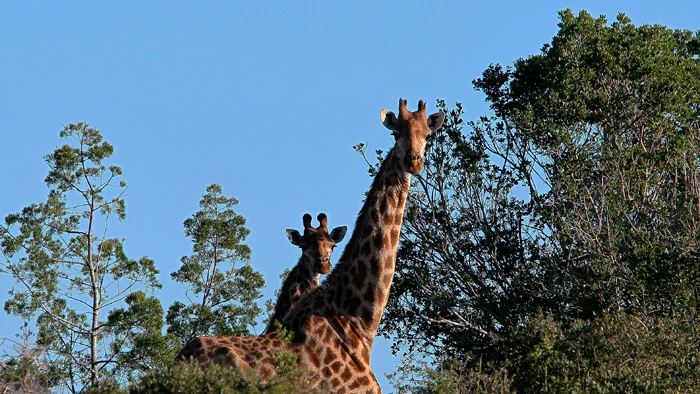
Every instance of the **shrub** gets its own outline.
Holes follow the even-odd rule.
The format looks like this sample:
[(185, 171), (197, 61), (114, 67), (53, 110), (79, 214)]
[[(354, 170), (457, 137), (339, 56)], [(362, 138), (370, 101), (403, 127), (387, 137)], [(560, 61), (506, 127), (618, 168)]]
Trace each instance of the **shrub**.
[(622, 312), (590, 320), (578, 320), (567, 326), (561, 325), (547, 317), (539, 317), (531, 320), (504, 343), (506, 358), (504, 364), (508, 369), (513, 380), (513, 391), (524, 393), (657, 393), (700, 392), (700, 365), (697, 342), (687, 328), (666, 319), (648, 320)]

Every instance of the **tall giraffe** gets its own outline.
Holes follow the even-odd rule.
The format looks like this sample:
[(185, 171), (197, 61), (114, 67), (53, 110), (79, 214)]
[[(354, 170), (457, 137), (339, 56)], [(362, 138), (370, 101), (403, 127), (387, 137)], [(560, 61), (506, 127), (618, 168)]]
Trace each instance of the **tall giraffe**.
[(275, 322), (282, 322), (285, 315), (301, 297), (319, 286), (321, 274), (327, 274), (331, 269), (330, 257), (333, 250), (344, 238), (347, 230), (347, 226), (336, 227), (329, 234), (327, 225), (328, 221), (326, 214), (321, 212), (317, 217), (319, 225), (316, 229), (312, 225), (312, 216), (307, 213), (302, 218), (304, 228), (303, 235), (293, 229), (287, 229), (286, 234), (292, 244), (302, 249), (302, 255), (294, 268), (290, 271), (282, 285), (273, 313), (267, 326), (263, 333), (275, 332)]
[(411, 177), (422, 171), (426, 138), (441, 126), (445, 116), (441, 111), (426, 117), (426, 103), (420, 101), (416, 112), (408, 111), (406, 99), (399, 99), (399, 116), (388, 110), (382, 110), (380, 114), (383, 125), (391, 130), (396, 142), (387, 155), (374, 179), (364, 204), (360, 211), (351, 237), (337, 265), (321, 285), (296, 303), (283, 319), (283, 325), (294, 333), (293, 342), (284, 342), (270, 333), (259, 337), (235, 337), (197, 338), (186, 345), (178, 357), (183, 358), (192, 357), (202, 364), (215, 363), (232, 365), (242, 369), (250, 369), (264, 379), (274, 374), (273, 355), (281, 351), (291, 351), (297, 354), (300, 366), (314, 376), (316, 386), (337, 393), (381, 393), (380, 388), (370, 366), (370, 355), (379, 322), (387, 302), (393, 277), (400, 230)]

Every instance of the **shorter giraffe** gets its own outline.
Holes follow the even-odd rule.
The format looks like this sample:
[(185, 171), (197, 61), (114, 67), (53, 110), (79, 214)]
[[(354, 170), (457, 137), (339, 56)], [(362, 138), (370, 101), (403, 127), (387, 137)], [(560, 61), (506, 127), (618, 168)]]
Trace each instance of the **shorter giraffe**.
[(302, 249), (303, 254), (284, 282), (274, 312), (266, 329), (260, 336), (238, 337), (197, 337), (190, 341), (176, 356), (176, 360), (194, 360), (203, 368), (212, 364), (216, 364), (232, 366), (243, 372), (253, 372), (264, 381), (273, 375), (276, 367), (270, 355), (285, 353), (297, 355), (299, 346), (277, 337), (274, 321), (282, 321), (287, 312), (300, 298), (319, 286), (320, 274), (326, 274), (331, 270), (330, 255), (336, 244), (342, 241), (347, 231), (347, 226), (336, 227), (329, 233), (327, 227), (327, 216), (322, 212), (317, 218), (320, 225), (316, 229), (311, 225), (312, 217), (308, 213), (303, 216), (304, 231), (303, 236), (296, 230), (290, 229), (286, 230), (290, 242)]
[(302, 217), (304, 227), (303, 236), (295, 229), (286, 229), (287, 236), (292, 244), (302, 249), (302, 255), (297, 264), (288, 275), (283, 284), (276, 303), (273, 314), (263, 334), (275, 332), (275, 322), (282, 322), (285, 315), (302, 296), (319, 286), (321, 274), (327, 274), (331, 269), (330, 256), (336, 245), (342, 241), (347, 231), (347, 226), (336, 227), (329, 234), (327, 224), (327, 216), (322, 212), (316, 217), (320, 224), (316, 229), (311, 225), (312, 217), (308, 213)]

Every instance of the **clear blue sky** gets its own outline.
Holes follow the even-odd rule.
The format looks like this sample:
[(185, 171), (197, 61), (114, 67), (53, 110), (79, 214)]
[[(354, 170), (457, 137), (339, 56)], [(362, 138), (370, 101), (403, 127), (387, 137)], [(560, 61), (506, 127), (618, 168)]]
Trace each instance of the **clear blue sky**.
[[(507, 64), (537, 52), (557, 31), (557, 10), (571, 8), (613, 18), (623, 11), (637, 24), (656, 23), (676, 28), (697, 29), (700, 3), (685, 1), (546, 1), (528, 2), (507, 0), (499, 2), (439, 1), (431, 2), (408, 1), (184, 2), (179, 1), (119, 2), (4, 2), (0, 4), (0, 141), (2, 148), (0, 217), (44, 199), (47, 191), (43, 182), (47, 169), (41, 157), (64, 143), (57, 135), (64, 124), (86, 120), (116, 147), (113, 162), (121, 166), (129, 186), (126, 223), (114, 227), (113, 236), (125, 236), (127, 254), (134, 259), (145, 254), (156, 261), (164, 287), (158, 294), (165, 307), (183, 296), (183, 289), (170, 282), (169, 273), (177, 269), (180, 257), (190, 252), (191, 244), (183, 235), (182, 221), (196, 211), (200, 196), (211, 182), (221, 184), (225, 194), (240, 199), (237, 211), (248, 219), (253, 264), (267, 279), (266, 299), (279, 287), (278, 273), (294, 264), (301, 253), (287, 241), (284, 228), (300, 228), (302, 213), (327, 212), (330, 226), (352, 225), (370, 182), (364, 162), (350, 147), (359, 142), (369, 142), (370, 149), (391, 147), (392, 137), (379, 123), (380, 108), (396, 109), (399, 96), (408, 98), (411, 109), (423, 98), (433, 111), (436, 98), (464, 103), (469, 120), (487, 112), (483, 95), (472, 90), (471, 83), (491, 62)], [(372, 366), (386, 393), (391, 390), (383, 374), (392, 371), (399, 361), (389, 353), (390, 341), (378, 338), (372, 354)], [(13, 336), (21, 323), (0, 311), (0, 337)], [(13, 282), (0, 275), (0, 303)]]

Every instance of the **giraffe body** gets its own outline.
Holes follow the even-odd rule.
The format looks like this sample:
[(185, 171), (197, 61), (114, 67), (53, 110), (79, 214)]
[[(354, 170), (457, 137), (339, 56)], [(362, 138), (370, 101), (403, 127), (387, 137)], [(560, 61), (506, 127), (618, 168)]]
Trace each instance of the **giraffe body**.
[(274, 363), (271, 355), (276, 353), (293, 351), (293, 344), (277, 337), (276, 332), (259, 336), (239, 337), (213, 337), (202, 336), (189, 341), (177, 356), (175, 360), (194, 360), (203, 368), (214, 364), (232, 366), (246, 373), (253, 373), (265, 380), (272, 376), (274, 372)]
[(390, 287), (393, 279), (398, 242), (411, 175), (422, 171), (426, 137), (442, 125), (444, 114), (440, 112), (427, 116), (425, 102), (419, 102), (418, 111), (412, 112), (406, 109), (406, 100), (399, 100), (399, 116), (388, 110), (381, 110), (382, 122), (396, 138), (396, 144), (387, 155), (374, 179), (366, 200), (358, 215), (353, 233), (337, 265), (321, 285), (300, 299), (285, 316), (282, 323), (295, 334), (291, 343), (285, 342), (280, 346), (264, 347), (262, 343), (267, 335), (247, 343), (243, 337), (235, 340), (246, 342), (241, 346), (224, 337), (202, 346), (205, 361), (214, 360), (214, 354), (231, 352), (226, 363), (244, 368), (243, 362), (261, 376), (266, 377), (265, 361), (258, 361), (257, 354), (263, 359), (279, 349), (291, 350), (297, 354), (299, 364), (316, 378), (316, 386), (338, 393), (381, 393), (380, 388), (370, 366), (370, 354), (379, 323), (388, 299)]

